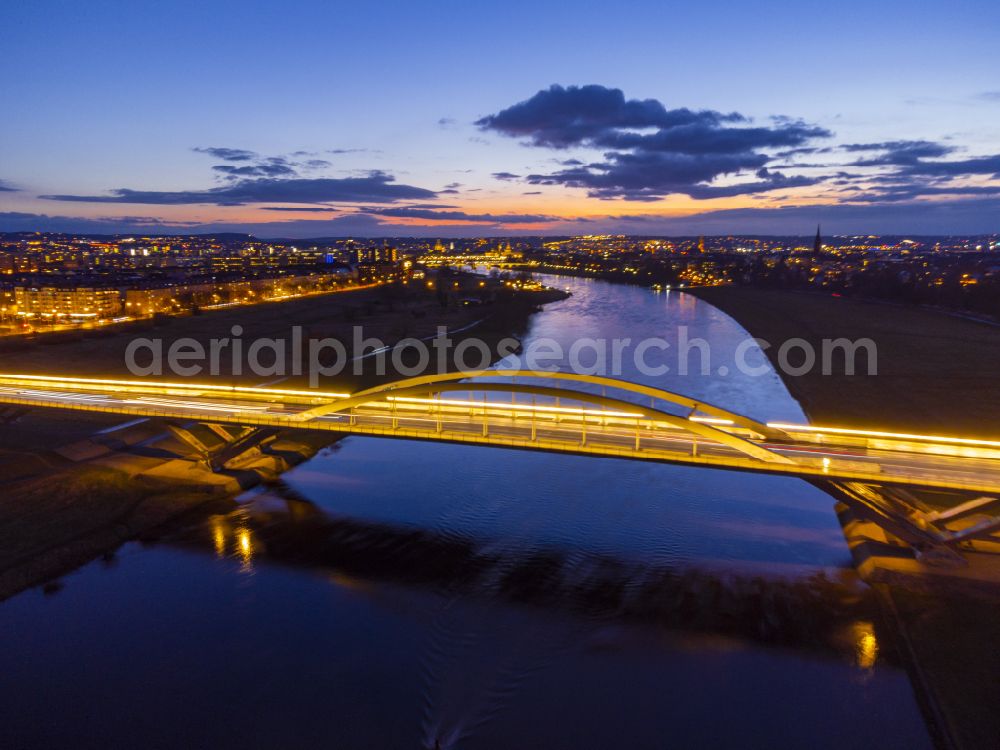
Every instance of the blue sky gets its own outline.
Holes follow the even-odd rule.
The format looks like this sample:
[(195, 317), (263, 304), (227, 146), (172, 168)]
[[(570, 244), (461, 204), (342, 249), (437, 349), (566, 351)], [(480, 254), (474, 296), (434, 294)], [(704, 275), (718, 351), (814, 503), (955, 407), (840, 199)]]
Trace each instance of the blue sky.
[(0, 61), (5, 107), (0, 129), (0, 230), (47, 228), (97, 231), (237, 229), (267, 236), (527, 234), (612, 231), (647, 233), (807, 233), (817, 221), (839, 232), (951, 233), (1000, 231), (1000, 68), (995, 49), (1000, 9), (997, 3), (662, 3), (466, 3), (40, 2), (3, 4), (4, 51)]

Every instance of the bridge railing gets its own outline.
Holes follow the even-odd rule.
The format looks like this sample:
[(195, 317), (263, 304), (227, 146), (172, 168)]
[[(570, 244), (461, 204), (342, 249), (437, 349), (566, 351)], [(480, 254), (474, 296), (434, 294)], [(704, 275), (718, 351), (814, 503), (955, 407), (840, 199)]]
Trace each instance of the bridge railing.
[[(536, 373), (508, 374), (507, 383), (486, 380), (505, 376), (488, 370), (480, 380), (462, 381), (463, 374), (390, 384), (353, 395), (200, 383), (179, 383), (0, 374), (0, 404), (119, 414), (127, 416), (253, 426), (325, 430), (367, 435), (443, 440), (703, 464), (793, 474), (953, 488), (992, 493), (1000, 491), (1000, 467), (989, 462), (1000, 460), (1000, 441), (780, 424), (764, 427), (783, 436), (780, 440), (760, 436), (752, 419), (693, 413), (683, 417), (636, 403), (593, 393), (513, 381)], [(662, 392), (616, 381), (625, 390)], [(573, 377), (563, 373), (544, 376), (548, 383)], [(837, 456), (836, 446), (848, 446), (855, 455)], [(879, 451), (896, 451), (883, 468)], [(954, 462), (966, 459), (987, 459), (963, 466)], [(669, 394), (676, 404), (687, 398)], [(899, 463), (904, 453), (909, 463)]]

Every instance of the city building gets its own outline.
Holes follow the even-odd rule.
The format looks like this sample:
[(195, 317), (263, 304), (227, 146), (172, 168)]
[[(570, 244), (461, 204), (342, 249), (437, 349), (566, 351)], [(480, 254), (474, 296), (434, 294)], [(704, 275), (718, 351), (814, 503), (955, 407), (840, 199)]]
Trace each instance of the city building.
[(26, 318), (38, 318), (80, 320), (99, 320), (108, 319), (118, 316), (122, 309), (121, 293), (118, 289), (106, 287), (56, 286), (40, 286), (24, 287), (20, 286), (15, 288), (15, 302), (18, 316)]

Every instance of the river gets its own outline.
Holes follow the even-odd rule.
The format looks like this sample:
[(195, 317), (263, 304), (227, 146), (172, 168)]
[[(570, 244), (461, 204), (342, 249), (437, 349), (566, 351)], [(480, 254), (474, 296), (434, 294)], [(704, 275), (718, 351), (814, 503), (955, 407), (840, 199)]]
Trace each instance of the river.
[[(909, 680), (866, 588), (856, 579), (830, 497), (797, 479), (686, 467), (451, 445), (350, 437), (284, 476), (280, 485), (250, 493), (69, 574), (57, 591), (30, 590), (0, 605), (0, 748), (151, 748), (396, 748), (931, 747)], [(622, 377), (668, 388), (762, 419), (805, 421), (775, 373), (753, 376), (717, 370), (749, 336), (733, 320), (693, 296), (561, 277), (549, 282), (573, 293), (534, 317), (526, 343), (549, 337), (568, 347), (578, 337), (659, 337), (675, 341), (679, 325), (712, 343), (712, 374), (644, 376), (627, 361)], [(767, 364), (758, 350), (747, 361)]]

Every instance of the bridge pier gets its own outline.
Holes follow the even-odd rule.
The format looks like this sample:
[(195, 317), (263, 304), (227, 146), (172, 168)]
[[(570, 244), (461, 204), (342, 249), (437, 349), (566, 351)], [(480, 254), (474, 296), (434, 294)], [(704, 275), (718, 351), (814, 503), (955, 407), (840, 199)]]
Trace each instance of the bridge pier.
[(917, 560), (935, 567), (964, 567), (969, 563), (958, 549), (977, 539), (985, 539), (1000, 530), (1000, 516), (987, 516), (960, 529), (949, 529), (947, 523), (966, 519), (1000, 502), (998, 497), (976, 497), (944, 511), (932, 509), (905, 488), (887, 485), (883, 486), (847, 481), (811, 480), (814, 484), (835, 497), (858, 519), (870, 522), (912, 549)]
[(219, 447), (211, 445), (196, 434), (189, 423), (180, 423), (168, 421), (164, 425), (172, 435), (193, 450), (212, 472), (220, 472), (237, 459), (258, 448), (275, 436), (279, 430), (274, 427), (237, 427), (238, 432), (232, 433), (233, 426), (206, 422), (197, 422), (223, 441)]
[(274, 437), (278, 433), (278, 428), (268, 427), (253, 427), (247, 429), (237, 438), (230, 443), (226, 444), (211, 456), (210, 465), (213, 471), (221, 471), (231, 462), (246, 454), (252, 450), (260, 447)]

